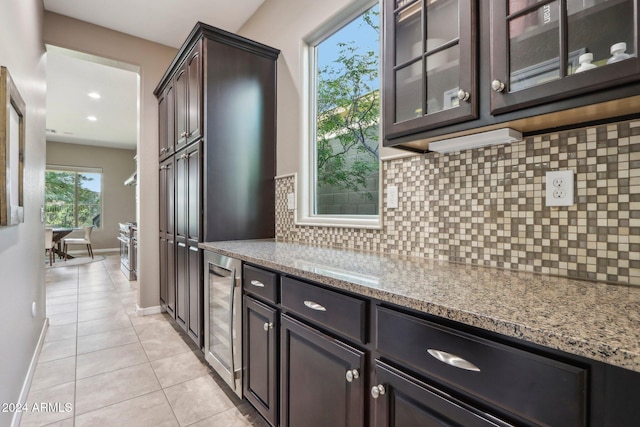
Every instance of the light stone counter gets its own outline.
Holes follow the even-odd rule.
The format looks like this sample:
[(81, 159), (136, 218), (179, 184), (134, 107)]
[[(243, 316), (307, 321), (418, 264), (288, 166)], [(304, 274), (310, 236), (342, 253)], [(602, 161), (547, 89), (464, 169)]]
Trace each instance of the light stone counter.
[(591, 282), (425, 259), (265, 240), (200, 243), (201, 248), (219, 253), (282, 272), (388, 302), (552, 348), (640, 372), (640, 287), (630, 287)]

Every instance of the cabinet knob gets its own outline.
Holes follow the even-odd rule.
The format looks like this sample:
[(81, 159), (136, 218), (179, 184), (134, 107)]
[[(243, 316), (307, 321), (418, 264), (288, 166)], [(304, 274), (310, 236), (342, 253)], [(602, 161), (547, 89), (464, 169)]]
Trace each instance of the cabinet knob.
[(251, 280), (250, 283), (253, 286), (263, 288), (265, 287), (264, 283), (258, 280)]
[(491, 86), (494, 91), (499, 92), (500, 92), (504, 91), (505, 87), (505, 84), (499, 80), (495, 79), (497, 80), (492, 81)]
[(470, 97), (470, 96), (469, 92), (467, 92), (461, 89), (461, 90), (458, 91), (457, 95), (459, 100), (462, 101), (468, 101)]
[(358, 379), (359, 377), (359, 371), (356, 369), (346, 370), (346, 375), (345, 375), (347, 382), (351, 382), (355, 379)]
[(273, 323), (271, 322), (267, 323), (264, 323), (263, 327), (264, 331), (270, 331), (268, 330), (273, 329)]
[(386, 391), (383, 385), (379, 384), (381, 385), (373, 386), (371, 390), (371, 394), (374, 399), (377, 399), (380, 395), (384, 395)]
[(180, 137), (185, 137), (187, 136), (187, 132), (182, 132), (180, 135)]

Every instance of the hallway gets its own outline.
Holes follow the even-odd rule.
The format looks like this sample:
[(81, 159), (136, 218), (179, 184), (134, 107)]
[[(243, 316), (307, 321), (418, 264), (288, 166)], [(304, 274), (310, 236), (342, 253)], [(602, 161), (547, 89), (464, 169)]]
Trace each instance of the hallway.
[[(240, 400), (228, 390), (207, 365), (199, 351), (189, 347), (163, 313), (139, 318), (135, 313), (137, 282), (128, 282), (120, 271), (119, 255), (108, 255), (105, 260), (75, 267), (48, 268), (46, 272), (47, 314), (50, 324), (27, 401), (28, 412), (23, 412), (21, 426), (155, 426), (218, 426), (268, 426), (249, 404)], [(43, 403), (50, 404), (41, 411), (33, 411), (34, 404), (38, 407)]]

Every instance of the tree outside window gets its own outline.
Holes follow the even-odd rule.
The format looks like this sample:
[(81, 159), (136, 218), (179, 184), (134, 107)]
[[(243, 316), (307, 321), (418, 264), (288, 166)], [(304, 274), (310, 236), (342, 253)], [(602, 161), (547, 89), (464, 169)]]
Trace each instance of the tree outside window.
[(317, 44), (314, 49), (316, 69), (315, 74), (315, 134), (314, 140), (315, 168), (314, 214), (319, 215), (379, 215), (379, 125), (380, 119), (379, 70), (379, 6), (376, 4)]
[(102, 206), (101, 186), (102, 172), (47, 169), (45, 173), (45, 218), (47, 226), (54, 227), (77, 228), (90, 225), (100, 227)]

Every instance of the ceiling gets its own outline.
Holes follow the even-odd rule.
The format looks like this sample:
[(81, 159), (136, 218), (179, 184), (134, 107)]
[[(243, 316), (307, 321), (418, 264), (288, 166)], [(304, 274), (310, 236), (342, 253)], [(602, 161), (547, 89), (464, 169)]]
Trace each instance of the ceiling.
[[(131, 149), (136, 149), (137, 131), (137, 94), (138, 76), (136, 72), (122, 65), (53, 47), (47, 47), (47, 141), (53, 141)], [(196, 23), (200, 21), (231, 32), (236, 32), (260, 6), (265, 0), (74, 0), (43, 0), (45, 10), (60, 14), (176, 48), (180, 47)], [(100, 99), (91, 99), (88, 94), (95, 91), (101, 95)], [(96, 116), (96, 121), (88, 121), (87, 116)]]

